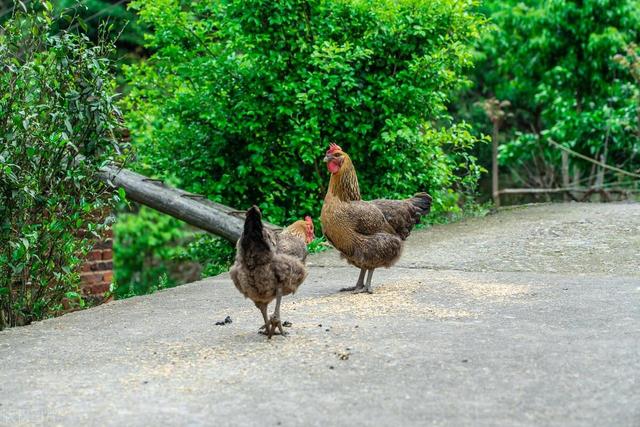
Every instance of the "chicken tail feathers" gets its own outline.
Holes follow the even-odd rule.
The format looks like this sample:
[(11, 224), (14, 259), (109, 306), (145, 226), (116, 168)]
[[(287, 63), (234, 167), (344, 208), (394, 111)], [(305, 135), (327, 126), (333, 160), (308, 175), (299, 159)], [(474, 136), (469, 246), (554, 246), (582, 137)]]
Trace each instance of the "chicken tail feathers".
[(417, 208), (418, 222), (420, 216), (423, 216), (429, 214), (431, 207), (432, 202), (432, 198), (427, 192), (421, 192), (416, 194), (409, 200), (412, 205)]
[(271, 249), (266, 241), (263, 231), (263, 225), (261, 220), (262, 216), (259, 208), (255, 205), (247, 211), (244, 226), (244, 230), (240, 239), (240, 245), (243, 251), (247, 254), (256, 254), (262, 252), (267, 252)]

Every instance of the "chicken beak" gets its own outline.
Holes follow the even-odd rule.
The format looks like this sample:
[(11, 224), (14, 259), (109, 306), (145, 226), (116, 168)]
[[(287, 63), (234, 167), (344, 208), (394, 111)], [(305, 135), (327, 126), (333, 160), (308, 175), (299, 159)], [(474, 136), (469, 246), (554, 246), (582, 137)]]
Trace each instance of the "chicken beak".
[(325, 155), (325, 157), (323, 159), (324, 162), (328, 162), (332, 160), (333, 158), (333, 156), (329, 155)]

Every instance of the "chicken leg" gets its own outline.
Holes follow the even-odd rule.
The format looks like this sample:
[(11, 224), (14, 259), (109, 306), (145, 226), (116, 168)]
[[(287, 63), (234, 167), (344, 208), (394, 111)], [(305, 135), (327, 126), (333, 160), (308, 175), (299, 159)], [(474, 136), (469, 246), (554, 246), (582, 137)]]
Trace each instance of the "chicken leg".
[(286, 334), (283, 329), (282, 323), (280, 319), (280, 309), (281, 301), (283, 294), (281, 285), (277, 287), (276, 294), (276, 304), (274, 312), (269, 321), (270, 327), (268, 330), (268, 336), (269, 340), (274, 334), (276, 329), (277, 328), (281, 336), (287, 335)]
[(360, 272), (359, 277), (355, 286), (351, 287), (347, 287), (340, 289), (340, 292), (348, 292), (352, 291), (357, 294), (360, 290), (364, 288), (364, 284), (365, 274), (367, 270), (363, 268), (362, 268)]
[(374, 269), (369, 269), (368, 272), (366, 282), (364, 286), (360, 288), (357, 288), (352, 292), (357, 293), (361, 293), (365, 292), (371, 294), (373, 293), (371, 286), (371, 281)]
[(264, 326), (260, 327), (258, 332), (266, 335), (268, 333), (269, 327), (269, 321), (267, 313), (267, 305), (268, 304), (255, 302), (256, 307), (260, 310), (264, 320)]

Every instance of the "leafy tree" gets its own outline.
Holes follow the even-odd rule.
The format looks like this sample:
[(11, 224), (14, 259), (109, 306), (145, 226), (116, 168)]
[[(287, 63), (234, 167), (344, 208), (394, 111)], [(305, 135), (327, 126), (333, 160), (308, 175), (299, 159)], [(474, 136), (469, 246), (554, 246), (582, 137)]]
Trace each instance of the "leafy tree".
[(104, 162), (117, 159), (128, 147), (118, 140), (119, 112), (115, 104), (112, 64), (108, 58), (114, 46), (105, 40), (94, 46), (86, 37), (64, 32), (52, 36), (51, 4), (45, 2), (45, 12), (18, 14), (0, 28), (0, 125), (0, 327), (26, 324), (61, 310), (63, 301), (82, 303), (78, 293), (79, 275), (78, 268), (94, 239), (104, 229), (104, 215), (117, 199), (96, 178), (97, 168)]
[(446, 111), (449, 93), (465, 83), (464, 73), (471, 64), (470, 47), (477, 36), (481, 20), (470, 11), (473, 2), (450, 0), (415, 0), (371, 2), (351, 0), (317, 0), (184, 2), (161, 0), (153, 2), (135, 1), (130, 5), (139, 11), (141, 21), (151, 28), (146, 47), (155, 52), (147, 61), (125, 68), (132, 88), (124, 103), (138, 156), (135, 167), (142, 172), (164, 178), (191, 191), (205, 194), (213, 199), (242, 209), (258, 202), (271, 222), (286, 223), (306, 213), (318, 214), (328, 179), (320, 160), (330, 141), (340, 143), (356, 161), (364, 197), (400, 197), (423, 189), (432, 192), (437, 212), (457, 210), (460, 193), (474, 188), (480, 169), (469, 152), (476, 140), (465, 123), (452, 123)]
[(142, 48), (144, 41), (144, 27), (139, 23), (135, 14), (127, 9), (125, 2), (118, 0), (56, 0), (52, 2), (58, 14), (73, 11), (77, 17), (71, 24), (67, 22), (58, 22), (62, 28), (79, 27), (92, 40), (98, 40), (101, 25), (107, 24), (112, 28), (111, 32), (119, 34), (115, 42), (119, 54), (139, 55), (143, 53)]
[[(126, 9), (126, 1), (122, 0), (51, 0), (53, 22), (50, 27), (52, 31), (57, 32), (64, 29), (81, 31), (94, 41), (98, 40), (101, 26), (105, 24), (111, 25), (113, 32), (119, 34), (115, 43), (120, 55), (127, 54), (142, 55), (142, 46), (144, 42), (144, 29), (138, 22), (134, 13)], [(42, 8), (41, 2), (18, 1), (8, 0), (0, 0), (0, 23), (12, 17), (13, 13), (26, 12), (30, 9), (37, 10)]]
[[(640, 41), (640, 3), (634, 0), (600, 0), (500, 1), (488, 0), (483, 6), (495, 27), (478, 44), (481, 60), (476, 72), (476, 99), (493, 97), (510, 102), (509, 117), (503, 125), (504, 144), (500, 154), (501, 163), (509, 168), (518, 182), (538, 187), (561, 185), (559, 170), (561, 162), (560, 150), (550, 147), (547, 141), (552, 139), (582, 154), (630, 170), (640, 168), (640, 123), (638, 116), (637, 84), (628, 68), (613, 57), (624, 52), (629, 43)], [(577, 182), (591, 175), (592, 165), (573, 159)]]

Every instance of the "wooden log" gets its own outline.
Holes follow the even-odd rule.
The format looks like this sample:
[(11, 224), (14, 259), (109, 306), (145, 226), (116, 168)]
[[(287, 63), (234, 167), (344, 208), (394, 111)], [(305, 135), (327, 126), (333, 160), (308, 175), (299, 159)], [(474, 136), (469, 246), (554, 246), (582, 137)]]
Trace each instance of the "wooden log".
[[(244, 225), (243, 213), (221, 204), (210, 201), (202, 196), (197, 195), (165, 185), (162, 181), (149, 179), (144, 176), (126, 169), (122, 169), (112, 166), (106, 166), (100, 170), (99, 177), (110, 186), (125, 189), (127, 198), (184, 221), (189, 224), (224, 238), (234, 243), (240, 238)], [(268, 228), (276, 229), (280, 228), (272, 224), (264, 223)]]

